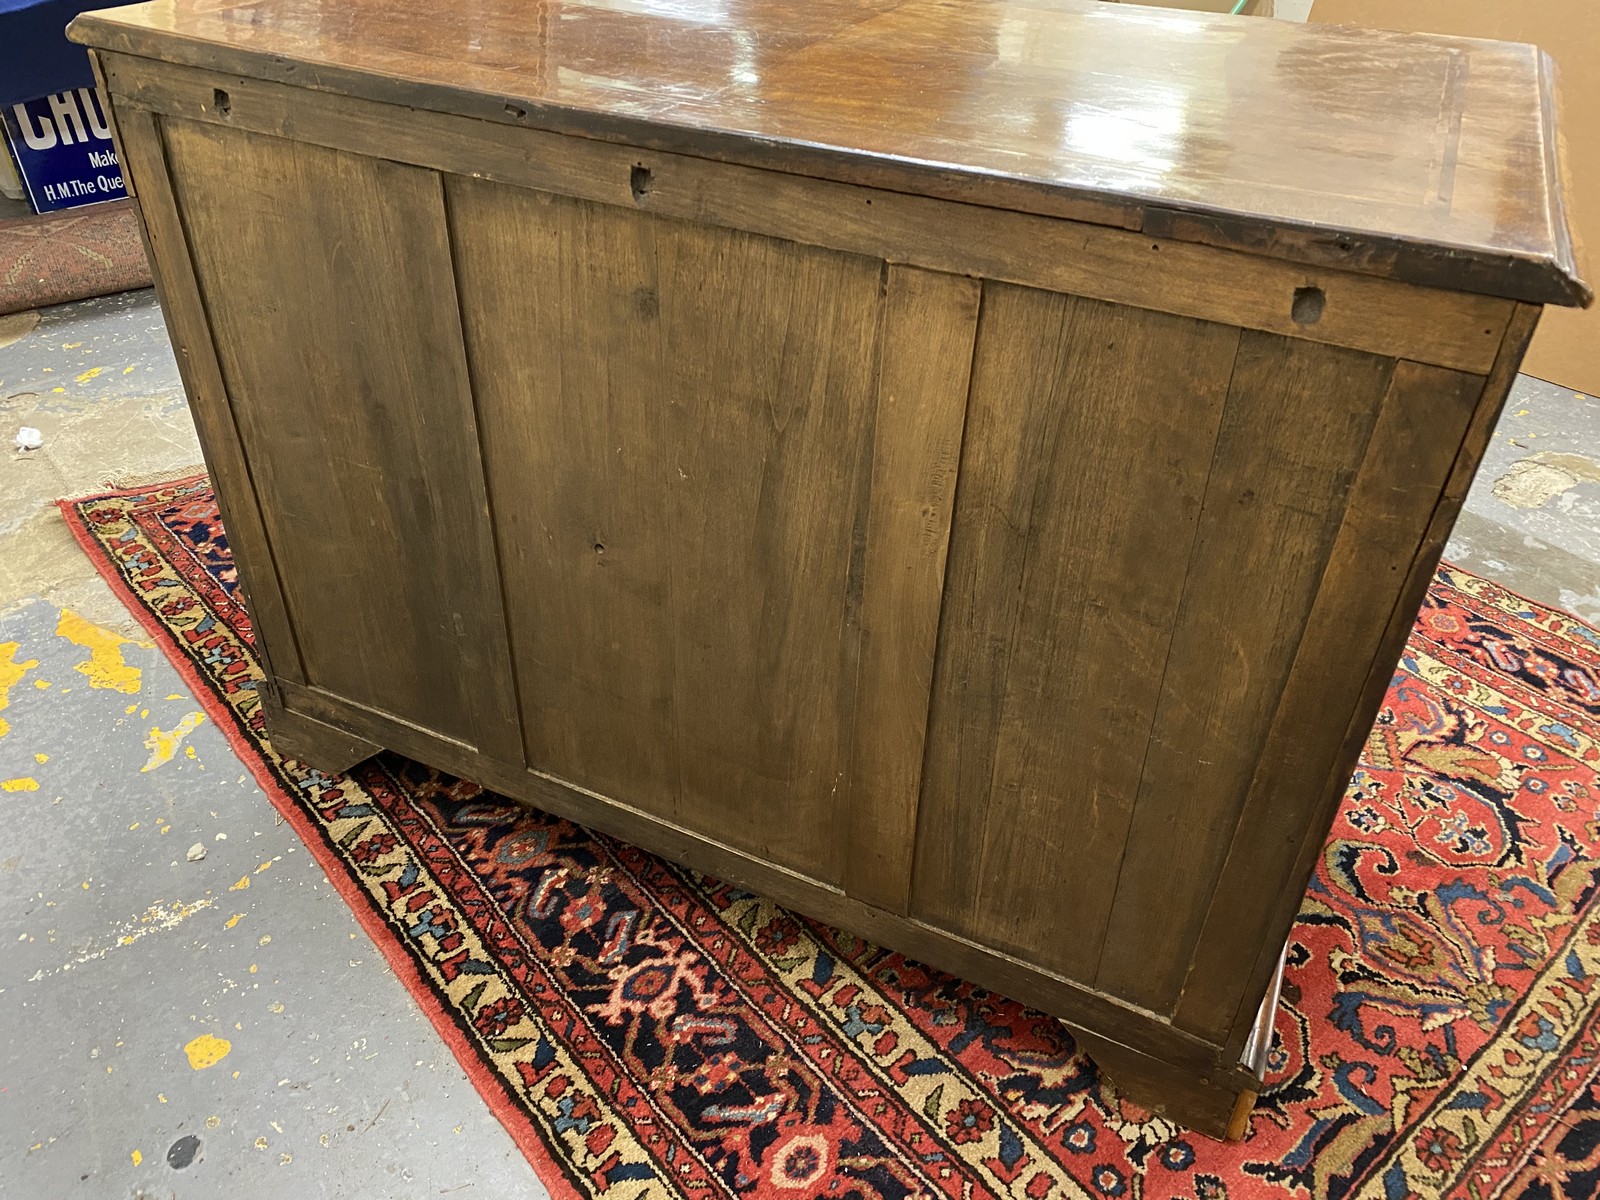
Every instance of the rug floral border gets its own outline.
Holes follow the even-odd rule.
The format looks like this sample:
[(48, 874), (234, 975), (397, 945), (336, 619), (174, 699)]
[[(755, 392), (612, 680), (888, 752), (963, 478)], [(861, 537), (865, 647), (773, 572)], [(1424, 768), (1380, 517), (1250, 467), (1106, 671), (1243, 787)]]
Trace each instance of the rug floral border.
[[(381, 759), (338, 778), (275, 756), (264, 734), (247, 616), (200, 562), (189, 577), (174, 565), (194, 550), (140, 513), (210, 494), (203, 476), (60, 502), (69, 526), (102, 575), (171, 659), (275, 806), (294, 827), (551, 1191), (561, 1198), (599, 1196), (622, 1184), (659, 1185), (685, 1196), (719, 1193), (724, 1183), (670, 1122), (652, 1119), (648, 1091), (584, 1039), (582, 1020), (487, 893), (476, 898), (481, 921), (458, 919), (457, 906), (473, 904), (474, 873), (417, 806), (409, 804)], [(1593, 987), (1600, 970), (1600, 922), (1591, 872), (1562, 945), (1458, 1077), (1412, 1113), (1404, 1098), (1368, 1123), (1369, 1147), (1344, 1194), (1370, 1200), (1503, 1195), (1503, 1186), (1528, 1170), (1566, 1098), (1600, 1078), (1600, 1027)], [(776, 976), (815, 1009), (795, 1019), (822, 1027), (853, 1003), (856, 1023), (842, 1022), (850, 1054), (869, 1075), (860, 1088), (888, 1087), (926, 1123), (900, 1131), (901, 1152), (959, 1152), (961, 1169), (948, 1172), (948, 1196), (971, 1195), (974, 1184), (995, 1195), (1082, 1197), (1123, 1194), (1100, 1179), (1092, 1192), (1022, 1125), (1009, 1133), (1023, 1142), (1002, 1154), (1003, 1131), (985, 1129), (982, 1144), (952, 1146), (940, 1135), (980, 1093), (976, 1081), (922, 1085), (894, 1069), (907, 1055), (940, 1058), (941, 1044), (912, 1020), (870, 1027), (858, 1018), (878, 987), (809, 926), (797, 931), (804, 944), (763, 949), (755, 934), (784, 916), (772, 903), (704, 880), (710, 892), (691, 896), (697, 878), (617, 844), (632, 870), (664, 870), (657, 898), (679, 896), (678, 921), (704, 919), (696, 909), (720, 888), (720, 919), (745, 935), (719, 965), (736, 975), (743, 964), (752, 981)], [(1586, 762), (1600, 760), (1594, 740), (1524, 694), (1504, 695), (1494, 674), (1418, 653), (1412, 645), (1400, 670), (1437, 687), (1474, 689), (1469, 699), (1537, 740), (1560, 739), (1565, 751)], [(1446, 565), (1435, 584), (1525, 622), (1532, 636), (1600, 645), (1594, 629)], [(1169, 1142), (1177, 1127), (1158, 1118), (1133, 1117), (1121, 1135), (1150, 1147)], [(825, 988), (810, 977), (819, 954), (834, 964)], [(1368, 751), (1381, 760), (1386, 748), (1376, 733)]]

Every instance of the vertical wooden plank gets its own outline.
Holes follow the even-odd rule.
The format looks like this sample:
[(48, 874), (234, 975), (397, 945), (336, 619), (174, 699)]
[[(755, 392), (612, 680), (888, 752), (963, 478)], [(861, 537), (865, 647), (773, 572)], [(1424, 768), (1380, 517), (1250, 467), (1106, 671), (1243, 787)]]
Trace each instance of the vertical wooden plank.
[(211, 125), (173, 121), (166, 131), (178, 204), (215, 334), (221, 364), (309, 683), (338, 698), (386, 713), (509, 760), (521, 757), (516, 712), (438, 175), (425, 170)]
[(529, 764), (830, 884), (840, 883), (859, 638), (859, 514), (870, 470), (881, 265), (878, 261), (591, 202), (468, 179), (449, 181), (465, 320), (503, 557)]
[(674, 638), (678, 734), (684, 774), (679, 820), (834, 886), (843, 882), (843, 813), (854, 801), (847, 779), (858, 665), (862, 519), (870, 474), (877, 331), (883, 268), (878, 260), (741, 232), (664, 221), (662, 331), (666, 346), (698, 350), (668, 357), (668, 373), (682, 399), (674, 445), (685, 479), (667, 495), (677, 558), (674, 567)]
[(235, 561), (254, 631), (256, 652), (269, 676), (304, 682), (304, 673), (251, 476), (221, 376), (210, 329), (169, 178), (159, 117), (125, 102), (116, 105), (113, 131), (121, 162), (136, 197), (142, 234), (160, 305)]
[(962, 933), (969, 932), (981, 842), (992, 785), (994, 742), (1018, 613), (1033, 488), (1044, 465), (1030, 448), (1040, 444), (1065, 406), (1052, 403), (1059, 363), (1049, 349), (1060, 345), (1066, 301), (987, 282), (984, 287), (947, 567), (915, 847), (911, 915), (930, 924)]
[(917, 815), (943, 584), (981, 290), (978, 280), (891, 265), (882, 314), (862, 604), (862, 644), (852, 761), (845, 890), (849, 896), (902, 915), (908, 910)]
[[(1398, 363), (1294, 665), (1271, 724), (1198, 939), (1175, 1015), (1176, 1023), (1220, 1042), (1242, 1043), (1304, 889), (1457, 511), (1512, 376), (1525, 339), (1499, 381), (1410, 363)], [(1507, 340), (1520, 335), (1516, 318)]]
[(1164, 1013), (1176, 1002), (1188, 959), (1282, 687), (1288, 675), (1392, 371), (1394, 361), (1334, 347), (1247, 331), (1242, 338), (1183, 597), (1095, 983), (1101, 990)]
[(1048, 293), (986, 283), (958, 495), (919, 828), (912, 911), (918, 918), (1080, 978), (1093, 969), (1160, 684), (1160, 678), (1239, 335), (1234, 328)]
[(670, 445), (672, 399), (661, 394), (660, 275), (652, 226), (600, 208), (450, 175), (446, 182), (465, 336), (475, 383), (486, 476), (504, 579), (527, 763), (658, 815), (672, 817), (679, 788), (671, 626), (673, 547), (664, 519), (665, 492), (677, 477)]

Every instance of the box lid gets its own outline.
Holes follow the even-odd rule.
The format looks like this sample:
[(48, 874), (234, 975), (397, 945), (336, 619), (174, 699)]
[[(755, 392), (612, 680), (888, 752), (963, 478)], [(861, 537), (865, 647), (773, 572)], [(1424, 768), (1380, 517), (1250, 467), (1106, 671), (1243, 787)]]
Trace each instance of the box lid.
[(998, 207), (1041, 212), (1415, 282), (1541, 302), (1587, 304), (1562, 210), (1549, 59), (1534, 47), (1447, 37), (1376, 32), (1070, 0), (485, 0), (450, 6), (430, 0), (159, 0), (79, 16), (69, 34), (94, 47), (394, 103)]

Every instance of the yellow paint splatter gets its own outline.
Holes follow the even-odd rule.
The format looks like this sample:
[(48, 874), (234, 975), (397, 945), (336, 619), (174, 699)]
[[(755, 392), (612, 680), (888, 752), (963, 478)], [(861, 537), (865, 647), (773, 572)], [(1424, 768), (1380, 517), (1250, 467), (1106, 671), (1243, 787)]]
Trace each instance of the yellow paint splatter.
[(169, 701), (174, 700), (181, 700), (185, 698), (182, 694), (173, 693), (168, 695), (164, 698)]
[(225, 923), (225, 929), (233, 929), (243, 918), (244, 914), (240, 913), (236, 913), (229, 918)]
[(51, 681), (41, 679), (34, 681), (33, 686), (38, 690), (48, 690), (52, 685)]
[(207, 1033), (199, 1035), (183, 1047), (192, 1069), (199, 1071), (213, 1066), (227, 1056), (232, 1047), (229, 1041)]
[(269, 1010), (275, 1014), (282, 1014), (285, 1010), (285, 1006), (280, 1002), (273, 1002), (268, 1006)]
[(0, 790), (14, 793), (36, 791), (40, 788), (37, 780), (31, 777), (21, 777), (0, 781)]
[(148, 762), (141, 768), (141, 772), (149, 772), (170, 761), (186, 737), (206, 720), (202, 713), (195, 711), (188, 714), (169, 732), (153, 726), (144, 743), (151, 752)]
[(125, 375), (132, 373), (135, 369), (135, 366), (131, 365), (127, 365), (123, 370), (122, 374)]
[(134, 713), (139, 707), (138, 703), (129, 704), (124, 710), (126, 716)]
[(264, 1150), (268, 1148), (268, 1140), (263, 1136), (258, 1138), (254, 1144), (255, 1148)]
[(50, 757), (47, 753), (38, 752), (34, 754), (35, 761), (40, 764), (44, 764), (48, 762)]
[(267, 860), (269, 861), (262, 862), (256, 869), (254, 873), (258, 874), (270, 868), (273, 860)]
[[(38, 666), (38, 661), (34, 659), (19, 662), (15, 659), (21, 643), (15, 642), (0, 643), (0, 711), (9, 706), (9, 688), (19, 682), (27, 671)], [(6, 720), (0, 717), (0, 738), (9, 733), (9, 726)]]
[(220, 1126), (220, 1117), (216, 1115), (211, 1115), (206, 1118), (205, 1124), (207, 1128), (214, 1129)]
[(258, 946), (264, 946), (270, 943), (272, 939), (270, 935), (263, 935), (258, 942)]
[(81, 347), (84, 343), (81, 341), (78, 342), (70, 343), (64, 343), (62, 349), (75, 349)]
[(124, 662), (122, 649), (123, 645), (139, 645), (148, 643), (138, 643), (95, 625), (69, 610), (63, 609), (56, 631), (57, 635), (90, 651), (90, 660), (77, 665), (75, 669), (88, 678), (91, 687), (115, 690), (131, 695), (139, 691), (141, 684), (141, 670)]
[(79, 374), (75, 377), (75, 381), (81, 384), (88, 382), (99, 376), (103, 371), (103, 367), (93, 367)]
[(158, 1093), (157, 1099), (159, 1103), (165, 1104), (168, 1103), (168, 1099), (163, 1093)]
[(258, 972), (258, 964), (251, 963), (248, 969), (249, 973), (253, 974)]
[(141, 720), (148, 719), (150, 712), (149, 708), (145, 708), (140, 711), (139, 715)]
[(143, 1160), (142, 1152), (136, 1148), (131, 1151), (131, 1159), (134, 1166), (139, 1166)]
[(230, 886), (229, 891), (239, 891), (247, 889), (250, 885), (250, 880), (248, 876), (244, 876), (235, 884)]
[(197, 760), (197, 753), (195, 747), (192, 745), (186, 745), (184, 748), (184, 753), (186, 757), (192, 760)]

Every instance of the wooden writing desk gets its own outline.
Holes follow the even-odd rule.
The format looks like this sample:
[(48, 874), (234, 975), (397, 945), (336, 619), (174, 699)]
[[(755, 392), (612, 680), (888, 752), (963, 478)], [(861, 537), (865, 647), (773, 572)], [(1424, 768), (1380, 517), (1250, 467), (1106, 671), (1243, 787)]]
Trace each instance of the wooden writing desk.
[(387, 746), (763, 893), (1060, 1016), (1127, 1095), (1216, 1135), (1238, 1126), (1263, 1073), (1279, 953), (1357, 754), (1542, 305), (1586, 302), (1562, 220), (1547, 61), (1532, 48), (1044, 0), (628, 0), (440, 5), (434, 0), (164, 0), (81, 17), (73, 36), (94, 46), (269, 678), (262, 695), (278, 750), (330, 770)]

